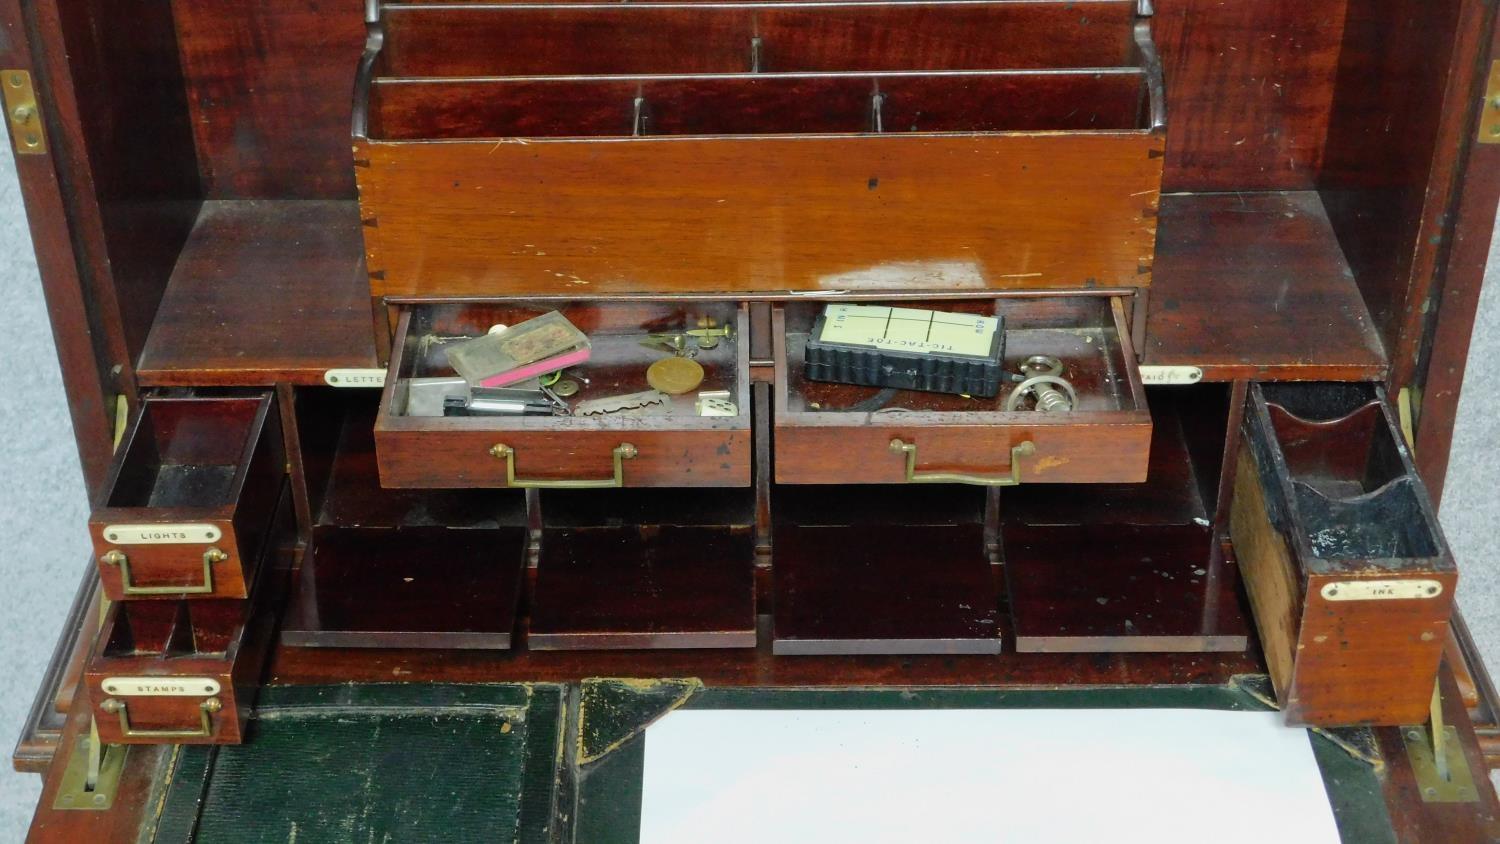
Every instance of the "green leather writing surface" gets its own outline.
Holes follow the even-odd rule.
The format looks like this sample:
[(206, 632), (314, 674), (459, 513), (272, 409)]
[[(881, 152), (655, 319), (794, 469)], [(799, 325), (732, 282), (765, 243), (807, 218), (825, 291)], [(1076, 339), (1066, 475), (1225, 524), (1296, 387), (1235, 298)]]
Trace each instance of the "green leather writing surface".
[[(466, 685), (387, 684), (266, 688), (244, 745), (183, 747), (176, 755), (160, 805), (141, 840), (166, 843), (481, 842), (636, 844), (639, 840), (642, 776), (650, 723), (676, 708), (765, 709), (1015, 708), (1090, 709), (1154, 707), (1254, 710), (1267, 708), (1265, 678), (1239, 678), (1229, 685), (1005, 690), (975, 688), (835, 689), (705, 688), (695, 680), (587, 680), (573, 688), (554, 684)], [(1377, 754), (1366, 730), (1310, 736), (1343, 839), (1361, 844), (1394, 841), (1373, 760)]]

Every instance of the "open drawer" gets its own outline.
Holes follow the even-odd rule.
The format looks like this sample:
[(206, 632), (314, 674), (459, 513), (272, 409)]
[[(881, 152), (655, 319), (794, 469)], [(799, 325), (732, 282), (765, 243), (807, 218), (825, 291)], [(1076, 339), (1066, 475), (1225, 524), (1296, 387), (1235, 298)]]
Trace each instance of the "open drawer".
[[(414, 305), (402, 309), (375, 432), (381, 485), (400, 488), (529, 487), (749, 486), (751, 452), (747, 312), (736, 303), (568, 302), (497, 302)], [(494, 325), (514, 325), (555, 309), (591, 339), (591, 359), (566, 370), (567, 379), (580, 387), (568, 404), (647, 391), (646, 368), (672, 353), (642, 343), (651, 336), (713, 326), (731, 335), (695, 352), (704, 374), (701, 384), (660, 404), (599, 415), (450, 417), (411, 415), (411, 378), (454, 376), (445, 351), (456, 341), (484, 334)], [(699, 416), (696, 395), (705, 391), (728, 391), (735, 415)]]
[(280, 420), (270, 393), (239, 397), (148, 397), (126, 432), (90, 519), (90, 530), (104, 592), (111, 600), (182, 597), (247, 598), (282, 488), (286, 465)]
[(1137, 483), (1146, 479), (1152, 425), (1121, 299), (1109, 296), (1049, 296), (936, 302), (901, 302), (902, 307), (1003, 315), (1005, 322), (1005, 370), (1018, 376), (1020, 363), (1035, 355), (1053, 356), (1064, 366), (1061, 376), (1073, 386), (1078, 400), (1071, 412), (1041, 413), (1023, 401), (1017, 410), (1005, 409), (1016, 384), (1005, 384), (994, 399), (908, 390), (883, 395), (881, 388), (810, 381), (805, 374), (805, 351), (810, 331), (825, 305), (814, 302), (789, 302), (773, 313), (775, 360), (775, 474), (778, 483), (955, 483), (997, 486), (1034, 482), (1069, 483)]
[(1418, 477), (1383, 388), (1373, 384), (1291, 383), (1252, 385), (1243, 428), (1231, 520), (1231, 534), (1258, 623), (1270, 673), (1289, 722), (1296, 724), (1411, 724), (1425, 721), (1452, 609), (1457, 573), (1423, 484)]

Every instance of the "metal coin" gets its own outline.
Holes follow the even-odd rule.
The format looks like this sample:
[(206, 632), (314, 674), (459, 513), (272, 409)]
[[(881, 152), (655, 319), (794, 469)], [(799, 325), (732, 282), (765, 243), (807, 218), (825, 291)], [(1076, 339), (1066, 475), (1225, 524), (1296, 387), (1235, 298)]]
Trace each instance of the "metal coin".
[(650, 365), (646, 373), (647, 382), (653, 388), (669, 395), (682, 395), (697, 389), (704, 379), (704, 370), (702, 365), (691, 359), (682, 357), (669, 357), (657, 361)]
[(555, 394), (561, 397), (570, 397), (578, 393), (580, 389), (579, 383), (570, 379), (563, 379), (556, 382), (551, 388)]

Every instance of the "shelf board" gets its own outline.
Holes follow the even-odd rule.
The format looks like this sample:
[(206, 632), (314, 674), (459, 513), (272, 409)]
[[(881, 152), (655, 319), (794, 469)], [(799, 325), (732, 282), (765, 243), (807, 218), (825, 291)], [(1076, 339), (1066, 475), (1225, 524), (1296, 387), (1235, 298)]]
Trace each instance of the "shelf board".
[[(1376, 380), (1385, 376), (1389, 361), (1316, 191), (1164, 195), (1161, 200), (1159, 241), (1150, 299), (1145, 364), (1201, 366), (1207, 380)], [(136, 370), (144, 386), (263, 386), (278, 382), (319, 385), (327, 369), (376, 367), (373, 320), (363, 260), (358, 204), (352, 200), (224, 200), (207, 202), (177, 264)]]
[(146, 386), (263, 386), (283, 382), (318, 385), (327, 369), (377, 367), (373, 318), (364, 262), (357, 201), (288, 200), (225, 200), (207, 201), (175, 267), (137, 367), (138, 382)]
[(1165, 195), (1161, 198), (1157, 252), (1150, 296), (1144, 362), (1149, 365), (1191, 365), (1203, 368), (1205, 380), (1378, 380), (1385, 376), (1389, 362), (1351, 270), (1340, 248), (1321, 199), (1315, 191)]

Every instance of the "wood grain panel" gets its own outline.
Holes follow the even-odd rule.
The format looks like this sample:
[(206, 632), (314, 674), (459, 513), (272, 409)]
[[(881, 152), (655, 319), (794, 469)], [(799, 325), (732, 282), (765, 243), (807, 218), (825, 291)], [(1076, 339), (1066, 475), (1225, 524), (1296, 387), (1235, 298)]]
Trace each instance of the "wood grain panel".
[[(1328, 131), (1328, 143), (1319, 186), (1332, 223), (1384, 343), (1394, 351), (1409, 309), (1421, 309), (1422, 303), (1409, 299), (1413, 287), (1427, 288), (1448, 221), (1453, 180), (1451, 147), (1445, 149), (1441, 166), (1437, 158), (1440, 121), (1457, 103), (1445, 100), (1450, 72), (1472, 74), (1472, 52), (1455, 68), (1455, 39), (1462, 0), (1364, 0), (1350, 5), (1339, 68), (1339, 84)], [(1396, 361), (1399, 371), (1410, 372), (1415, 361), (1415, 338), (1407, 338), (1407, 359)], [(1449, 144), (1459, 144), (1456, 126), (1449, 129)], [(1473, 41), (1473, 24), (1466, 38)]]
[(1317, 193), (1306, 191), (1162, 196), (1161, 226), (1143, 362), (1152, 365), (1193, 365), (1203, 368), (1206, 379), (1369, 380), (1383, 378), (1388, 366), (1385, 351)]
[(377, 296), (476, 296), (551, 292), (588, 293), (874, 288), (1145, 286), (1149, 280), (1162, 138), (1133, 132), (962, 137), (875, 136), (839, 138), (645, 139), (585, 143), (566, 141), (483, 141), (428, 144), (357, 142), (361, 191), (372, 292)]
[(263, 0), (251, 4), (229, 0), (175, 0), (171, 3), (177, 27), (203, 187), (208, 198), (348, 198), (353, 196), (347, 139), (351, 122), (353, 81), (365, 44), (364, 4), (358, 0)]
[(511, 9), (429, 8), (407, 5), (388, 5), (383, 18), (387, 40), (381, 72), (394, 76), (472, 76), (663, 73), (733, 73), (753, 70), (752, 39), (759, 38), (760, 71), (1106, 67), (1126, 63), (1131, 52), (1134, 1), (1053, 2), (948, 3), (831, 3), (812, 8), (775, 3), (749, 3), (740, 5), (570, 4)]
[(1305, 0), (1156, 0), (1153, 30), (1162, 57), (1171, 127), (1163, 189), (1171, 191), (1306, 189), (1316, 186), (1334, 92), (1345, 13), (1343, 0), (1316, 2)]
[(357, 206), (353, 201), (210, 201), (206, 205), (178, 264), (137, 368), (143, 385), (270, 385), (278, 381), (321, 386), (325, 370), (332, 368), (370, 368), (376, 365), (368, 291), (362, 263)]

